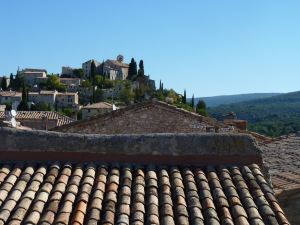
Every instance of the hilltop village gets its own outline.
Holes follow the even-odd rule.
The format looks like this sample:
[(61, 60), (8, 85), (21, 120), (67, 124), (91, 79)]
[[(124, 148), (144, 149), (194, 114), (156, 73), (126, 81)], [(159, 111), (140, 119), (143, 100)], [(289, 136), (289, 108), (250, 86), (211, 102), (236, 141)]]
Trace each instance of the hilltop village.
[(61, 74), (48, 74), (46, 69), (23, 69), (8, 78), (1, 78), (0, 108), (0, 224), (141, 224), (215, 224), (237, 224), (241, 225), (264, 224), (280, 225), (299, 224), (300, 179), (299, 160), (300, 133), (274, 139), (247, 130), (247, 121), (237, 119), (234, 113), (226, 113), (222, 122), (207, 116), (205, 103), (201, 101), (195, 103), (193, 97), (188, 103), (185, 89), (182, 95), (171, 89), (165, 89), (161, 80), (158, 89), (150, 76), (145, 74), (144, 61), (140, 60), (139, 64), (132, 58), (130, 63), (124, 63), (124, 56), (120, 55), (114, 60), (109, 59), (105, 61), (90, 60), (83, 63), (81, 68), (62, 67)]

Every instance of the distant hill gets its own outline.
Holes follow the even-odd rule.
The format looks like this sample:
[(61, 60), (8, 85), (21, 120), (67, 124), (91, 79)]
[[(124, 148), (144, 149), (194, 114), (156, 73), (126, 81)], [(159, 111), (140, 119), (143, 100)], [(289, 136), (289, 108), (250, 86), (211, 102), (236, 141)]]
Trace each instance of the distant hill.
[(249, 129), (256, 132), (270, 136), (279, 136), (285, 134), (292, 133), (300, 130), (300, 91), (282, 94), (266, 98), (263, 98), (226, 105), (222, 105), (215, 107), (211, 107), (207, 109), (210, 115), (218, 119), (223, 119), (223, 115), (227, 113), (232, 111), (236, 113), (239, 119), (246, 119), (249, 123)]
[[(282, 94), (283, 93), (251, 93), (249, 94), (228, 95), (225, 95), (209, 97), (199, 97), (195, 98), (195, 103), (197, 103), (200, 99), (205, 101), (207, 107), (215, 107), (224, 104), (231, 104), (246, 101), (264, 98), (270, 97)], [(189, 101), (191, 100), (190, 98)]]

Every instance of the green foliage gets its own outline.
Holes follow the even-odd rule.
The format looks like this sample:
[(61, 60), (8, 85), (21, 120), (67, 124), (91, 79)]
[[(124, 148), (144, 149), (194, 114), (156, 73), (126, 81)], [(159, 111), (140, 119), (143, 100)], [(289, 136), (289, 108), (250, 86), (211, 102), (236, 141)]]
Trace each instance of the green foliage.
[(124, 89), (121, 91), (120, 96), (120, 100), (126, 103), (127, 105), (133, 102), (134, 98), (134, 94), (130, 85), (130, 83), (126, 83)]
[(40, 102), (36, 104), (32, 104), (30, 110), (33, 111), (51, 111), (51, 106), (43, 102)]
[(7, 89), (7, 81), (6, 77), (2, 77), (1, 87), (3, 91), (6, 91)]
[(26, 87), (25, 89), (25, 84), (22, 89), (22, 99), (17, 109), (19, 111), (28, 111), (29, 109), (27, 102), (28, 102), (28, 93)]
[(92, 83), (93, 90), (92, 99), (92, 103), (95, 103), (96, 99), (95, 101), (95, 94), (96, 78), (96, 66), (94, 60), (93, 60), (91, 64), (90, 75), (90, 79)]
[(194, 93), (191, 100), (191, 107), (194, 108), (195, 104), (194, 95)]
[(177, 102), (179, 103), (175, 103), (175, 105), (176, 107), (185, 109), (185, 110), (193, 112), (193, 108), (188, 104), (186, 104), (182, 102)]
[(18, 91), (22, 90), (22, 87), (25, 86), (25, 80), (23, 76), (17, 73), (17, 74), (14, 80), (13, 85), (15, 86), (11, 87), (16, 91)]
[(171, 98), (175, 101), (173, 102), (176, 103), (180, 102), (181, 99), (180, 99), (178, 94), (172, 89), (168, 90), (167, 89), (166, 97)]
[(130, 63), (129, 64), (128, 75), (128, 79), (132, 79), (133, 77), (137, 75), (137, 64), (134, 59), (135, 58), (132, 58)]
[(73, 72), (74, 76), (76, 76), (78, 78), (83, 78), (84, 76), (84, 74), (83, 69), (74, 69)]
[(196, 106), (196, 112), (200, 115), (204, 116), (208, 116), (207, 110), (206, 109), (206, 105), (204, 101), (203, 100), (199, 100)]
[(100, 89), (97, 89), (95, 92), (95, 102), (99, 102), (104, 100), (103, 93), (104, 92)]
[(85, 80), (81, 82), (81, 86), (87, 88), (93, 87), (92, 86), (92, 85), (90, 81), (89, 80)]
[(95, 78), (95, 85), (100, 88), (103, 89), (110, 88), (114, 87), (114, 81), (107, 79), (103, 76), (100, 75), (96, 75)]
[(186, 99), (187, 101), (186, 96), (186, 90), (184, 90), (184, 94), (182, 98), (182, 103), (186, 104)]
[(10, 81), (9, 88), (14, 89), (15, 84), (15, 80), (13, 75), (11, 72), (10, 77)]
[(62, 92), (66, 91), (66, 85), (62, 84), (60, 81), (58, 76), (54, 75), (50, 75), (47, 80), (46, 85), (45, 85), (47, 90), (56, 90), (60, 92)]
[(135, 89), (134, 95), (136, 103), (137, 102), (143, 101), (144, 98), (147, 93), (149, 93), (150, 89), (147, 85), (140, 83), (140, 84), (139, 88)]
[(139, 65), (138, 75), (140, 76), (144, 76), (144, 65), (143, 60), (140, 60)]
[(69, 117), (71, 117), (75, 114), (77, 113), (72, 109), (70, 108), (65, 108), (66, 109), (62, 109), (61, 113), (64, 115), (65, 115)]
[(239, 119), (244, 119), (248, 121), (248, 129), (269, 136), (273, 137), (290, 133), (300, 131), (300, 92), (295, 92), (262, 99), (253, 100), (244, 102), (220, 106), (208, 109), (208, 112), (214, 117), (220, 120), (223, 120), (223, 115), (229, 112), (235, 112)]
[(5, 105), (6, 106), (5, 109), (9, 111), (12, 110), (12, 103), (10, 102), (6, 102)]

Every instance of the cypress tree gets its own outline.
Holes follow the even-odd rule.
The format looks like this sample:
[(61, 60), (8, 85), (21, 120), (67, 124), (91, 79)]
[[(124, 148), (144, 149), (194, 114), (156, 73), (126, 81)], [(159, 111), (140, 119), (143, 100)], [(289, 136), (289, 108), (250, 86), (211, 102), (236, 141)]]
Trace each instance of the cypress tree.
[(15, 82), (12, 72), (10, 75), (10, 82), (9, 87), (13, 89), (15, 88), (15, 84), (14, 84)]
[(140, 60), (139, 65), (138, 75), (140, 76), (144, 76), (144, 65), (143, 60)]
[(191, 105), (193, 109), (195, 105), (194, 104), (194, 93), (192, 97), (191, 104)]
[(27, 102), (28, 102), (28, 92), (26, 90), (25, 83), (22, 88), (22, 99), (18, 107), (18, 110), (24, 111), (28, 111), (29, 110)]
[(92, 82), (92, 86), (93, 90), (92, 97), (92, 101), (94, 104), (95, 100), (95, 84), (96, 70), (96, 66), (94, 60), (92, 60), (90, 72), (91, 74), (90, 73), (91, 77), (90, 75)]
[(182, 100), (183, 103), (186, 104), (186, 90), (185, 88), (184, 93)]
[(1, 86), (2, 90), (5, 91), (7, 90), (7, 81), (6, 77), (2, 77), (2, 81)]
[(137, 65), (134, 59), (135, 58), (132, 58), (130, 63), (129, 64), (128, 75), (128, 79), (132, 79), (136, 74), (137, 76)]

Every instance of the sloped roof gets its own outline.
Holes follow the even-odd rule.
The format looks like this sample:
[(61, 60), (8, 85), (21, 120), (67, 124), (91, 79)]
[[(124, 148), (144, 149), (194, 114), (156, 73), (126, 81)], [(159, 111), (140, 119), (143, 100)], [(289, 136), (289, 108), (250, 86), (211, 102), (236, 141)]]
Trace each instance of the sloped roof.
[(17, 97), (21, 97), (22, 95), (22, 93), (21, 92), (9, 91), (0, 91), (0, 96), (6, 97), (4, 96), (10, 97), (8, 96)]
[(88, 124), (93, 121), (98, 121), (115, 118), (122, 115), (126, 112), (133, 112), (136, 110), (145, 108), (146, 109), (149, 107), (159, 107), (167, 110), (171, 110), (184, 115), (190, 117), (197, 119), (199, 119), (208, 124), (212, 126), (224, 127), (222, 128), (229, 127), (224, 124), (220, 123), (216, 120), (212, 118), (206, 117), (200, 115), (177, 107), (160, 101), (146, 101), (148, 102), (143, 102), (131, 105), (124, 108), (107, 113), (99, 115), (96, 115), (83, 120), (79, 120), (69, 124), (67, 124), (59, 128), (58, 127), (53, 129), (53, 130), (58, 131), (62, 130), (62, 129), (74, 126)]
[[(29, 119), (36, 120), (40, 120), (45, 117), (46, 117), (50, 120), (57, 120), (57, 126), (61, 126), (75, 121), (75, 120), (69, 117), (63, 115), (56, 112), (50, 111), (17, 111), (16, 120)], [(0, 119), (4, 119), (5, 117), (5, 112), (1, 111), (3, 112), (0, 111)]]
[(124, 63), (117, 60), (113, 60), (109, 59), (110, 60), (106, 60), (105, 63), (116, 66), (122, 67), (129, 68), (129, 64)]
[(120, 224), (234, 224), (289, 224), (263, 175), (257, 165), (252, 165), (240, 167), (231, 166), (213, 167), (166, 167), (103, 164), (49, 163), (39, 163), (31, 164), (10, 162), (0, 167), (0, 191), (1, 197), (0, 224), (35, 224), (39, 223), (48, 224), (56, 223), (65, 224)]
[[(125, 135), (113, 136), (66, 134), (41, 131), (21, 131), (9, 129), (0, 129), (0, 141), (5, 144), (0, 146), (0, 224), (154, 224), (267, 224), (274, 225), (289, 224), (259, 166), (247, 156), (259, 156), (259, 151), (252, 137), (244, 135), (198, 134), (182, 135)], [(127, 155), (129, 160), (138, 155), (142, 156), (142, 160), (146, 160), (150, 153), (157, 158), (169, 155), (171, 158), (165, 158), (173, 165), (166, 163), (161, 164), (155, 163), (123, 162), (117, 152)], [(173, 161), (172, 157), (190, 156), (195, 158), (198, 154), (200, 160), (205, 154), (213, 154), (214, 163), (194, 164), (190, 162), (184, 164)], [(61, 159), (55, 162), (49, 162), (48, 154)], [(231, 161), (227, 164), (219, 160), (227, 155)], [(85, 160), (86, 153), (94, 153), (89, 162)], [(111, 161), (104, 161), (110, 153), (112, 156)], [(77, 152), (81, 162), (74, 161)], [(243, 159), (248, 159), (249, 163), (243, 163)], [(24, 156), (22, 161), (16, 161)], [(240, 160), (233, 157), (238, 155)], [(32, 158), (31, 162), (24, 161)], [(69, 153), (68, 157), (63, 153)]]
[(105, 102), (96, 102), (98, 103), (90, 104), (87, 105), (81, 108), (85, 109), (112, 109), (112, 104)]
[(274, 141), (266, 143), (259, 143), (261, 148), (263, 152), (264, 159), (270, 168), (270, 172), (272, 179), (273, 184), (276, 192), (280, 193), (282, 191), (294, 189), (300, 189), (300, 136), (293, 134), (286, 137), (281, 137)]

